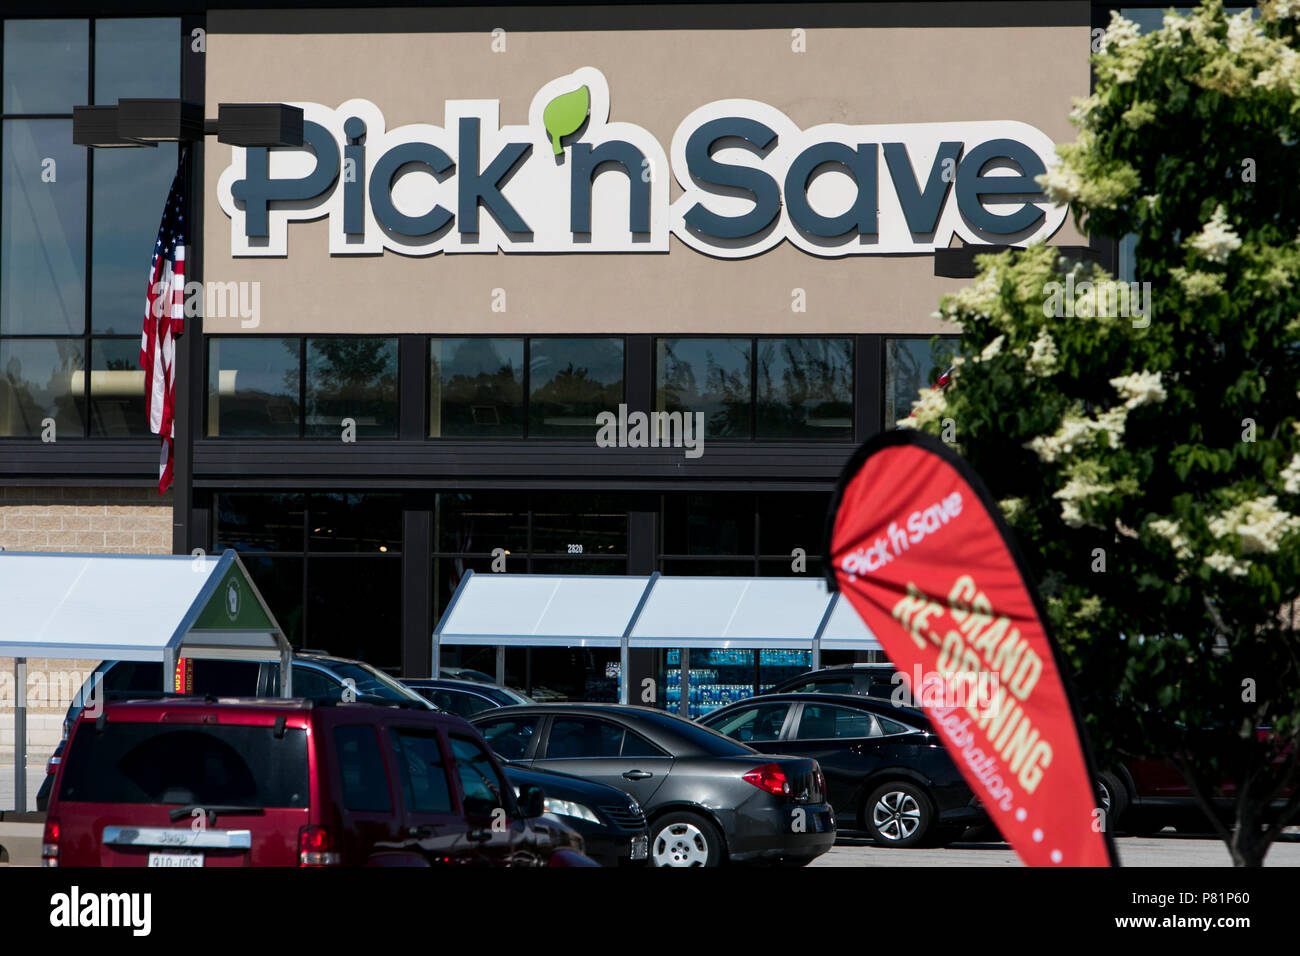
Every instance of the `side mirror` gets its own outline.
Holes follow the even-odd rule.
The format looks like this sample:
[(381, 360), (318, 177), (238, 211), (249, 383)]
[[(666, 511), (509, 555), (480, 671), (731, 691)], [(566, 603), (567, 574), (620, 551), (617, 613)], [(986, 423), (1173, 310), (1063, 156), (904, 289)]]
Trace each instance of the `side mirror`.
[(545, 813), (545, 793), (540, 787), (530, 785), (521, 788), (518, 795), (517, 802), (520, 813), (524, 818), (529, 819), (540, 817)]

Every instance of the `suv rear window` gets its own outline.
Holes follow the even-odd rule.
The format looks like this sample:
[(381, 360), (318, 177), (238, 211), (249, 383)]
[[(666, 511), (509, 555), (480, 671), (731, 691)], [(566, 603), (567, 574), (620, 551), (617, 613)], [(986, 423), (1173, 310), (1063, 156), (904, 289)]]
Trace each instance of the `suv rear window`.
[(290, 728), (277, 740), (272, 727), (106, 722), (99, 732), (93, 723), (82, 723), (66, 757), (58, 800), (96, 803), (200, 805), (295, 808), (308, 806), (308, 765), (306, 731)]

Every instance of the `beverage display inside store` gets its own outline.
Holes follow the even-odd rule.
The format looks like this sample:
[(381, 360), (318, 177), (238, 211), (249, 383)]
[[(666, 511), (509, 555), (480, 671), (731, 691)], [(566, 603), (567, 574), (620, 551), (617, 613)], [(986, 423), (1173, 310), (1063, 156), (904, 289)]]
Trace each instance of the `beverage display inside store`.
[[(749, 698), (787, 678), (807, 671), (810, 666), (811, 652), (792, 650), (764, 650), (701, 649), (689, 651), (688, 715), (692, 719), (699, 718), (722, 706)], [(670, 713), (678, 713), (681, 699), (681, 652), (675, 648), (665, 651), (665, 706)], [(756, 674), (755, 661), (756, 654), (758, 658)]]

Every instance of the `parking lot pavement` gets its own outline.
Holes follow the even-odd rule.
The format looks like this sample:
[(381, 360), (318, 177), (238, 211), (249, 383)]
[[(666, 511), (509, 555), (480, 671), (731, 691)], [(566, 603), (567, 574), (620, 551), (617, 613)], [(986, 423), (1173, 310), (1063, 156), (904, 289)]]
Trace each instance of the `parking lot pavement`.
[[(813, 861), (809, 866), (871, 866), (875, 867), (940, 866), (996, 867), (1022, 865), (1006, 843), (958, 843), (946, 848), (900, 850), (875, 847), (865, 835), (844, 832), (831, 851)], [(1231, 867), (1231, 860), (1222, 842), (1211, 836), (1186, 836), (1167, 829), (1160, 835), (1142, 838), (1121, 836), (1115, 841), (1123, 866)], [(1271, 847), (1265, 862), (1266, 866), (1300, 866), (1300, 834), (1290, 831)]]

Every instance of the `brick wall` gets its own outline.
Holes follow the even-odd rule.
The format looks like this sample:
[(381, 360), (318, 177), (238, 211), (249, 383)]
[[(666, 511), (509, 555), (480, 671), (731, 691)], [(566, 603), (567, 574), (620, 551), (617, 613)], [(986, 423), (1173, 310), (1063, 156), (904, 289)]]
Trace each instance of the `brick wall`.
[(151, 488), (50, 488), (0, 487), (0, 547), (12, 551), (171, 554), (172, 511), (171, 493), (161, 496)]
[[(172, 494), (160, 496), (154, 488), (62, 488), (0, 487), (0, 547), (12, 551), (160, 554), (172, 553)], [(40, 769), (60, 737), (62, 720), (71, 696), (97, 662), (33, 658), (28, 660), (27, 715), (29, 765)], [(0, 658), (0, 763), (13, 764), (13, 705), (15, 694), (12, 659)], [(0, 794), (0, 803), (7, 803), (9, 794)]]

